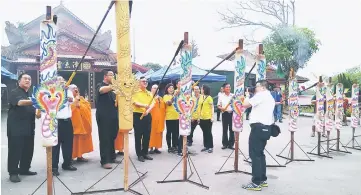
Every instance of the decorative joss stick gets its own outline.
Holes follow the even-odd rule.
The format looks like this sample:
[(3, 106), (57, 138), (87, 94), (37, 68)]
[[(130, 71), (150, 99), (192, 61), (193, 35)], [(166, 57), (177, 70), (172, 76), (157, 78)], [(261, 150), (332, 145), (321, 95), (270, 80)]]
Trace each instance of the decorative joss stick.
[(342, 122), (344, 114), (343, 101), (344, 103), (343, 94), (343, 85), (342, 83), (338, 83), (336, 86), (336, 91), (335, 93), (336, 97), (335, 120), (335, 126), (337, 130), (340, 130), (342, 127)]
[(334, 106), (335, 101), (333, 95), (334, 94), (333, 89), (333, 85), (331, 82), (331, 77), (326, 87), (326, 105), (327, 107), (325, 115), (325, 129), (326, 131), (330, 131), (333, 129), (334, 123), (334, 115), (335, 111)]
[(45, 117), (42, 118), (42, 124), (41, 128), (42, 132), (42, 145), (45, 147), (50, 147), (54, 146), (58, 144), (58, 139), (57, 122), (56, 115), (58, 111), (64, 107), (64, 105), (67, 101), (66, 95), (67, 97), (66, 91), (63, 86), (57, 83), (57, 65), (56, 42), (56, 34), (57, 28), (56, 24), (52, 20), (51, 16), (40, 23), (40, 85), (34, 87), (33, 93), (31, 99), (35, 108), (39, 109), (41, 112), (45, 113)]
[(233, 127), (233, 131), (237, 132), (241, 132), (243, 129), (243, 117), (244, 109), (242, 105), (242, 104), (244, 97), (244, 91), (245, 73), (246, 63), (245, 58), (243, 54), (243, 40), (240, 40), (239, 47), (235, 54), (235, 84), (234, 95), (230, 103), (231, 107), (233, 111), (233, 119), (232, 123)]
[(260, 80), (266, 80), (266, 62), (265, 55), (263, 55), (263, 46), (261, 43), (259, 46), (259, 53), (256, 58), (257, 58), (256, 67), (256, 82)]
[(235, 81), (234, 94), (231, 100), (228, 104), (230, 104), (233, 111), (232, 118), (232, 129), (235, 133), (235, 152), (234, 167), (235, 171), (238, 171), (239, 143), (239, 134), (243, 129), (243, 114), (245, 109), (243, 108), (242, 103), (244, 100), (244, 91), (245, 73), (246, 63), (245, 58), (243, 54), (243, 39), (239, 40), (238, 48), (235, 53)]
[(173, 104), (176, 110), (179, 114), (179, 135), (183, 136), (183, 180), (187, 180), (187, 146), (186, 148), (187, 137), (190, 133), (191, 129), (191, 117), (192, 113), (196, 110), (197, 102), (196, 104), (195, 98), (192, 98), (192, 50), (191, 45), (188, 44), (188, 32), (184, 32), (184, 44), (181, 50), (180, 54), (181, 58), (180, 62), (182, 70), (182, 74), (180, 76), (180, 91), (178, 96), (174, 96)]
[(57, 71), (56, 34), (57, 28), (56, 24), (53, 20), (51, 13), (51, 7), (47, 5), (46, 19), (40, 23), (40, 84), (34, 87), (33, 93), (31, 98), (34, 107), (45, 114), (42, 118), (41, 126), (42, 144), (46, 148), (47, 160), (47, 194), (52, 195), (52, 147), (58, 145), (58, 123), (56, 117), (58, 111), (62, 109), (67, 101), (67, 94), (63, 84), (59, 84), (57, 81)]
[[(181, 57), (180, 64), (181, 62), (182, 73), (180, 76), (180, 91), (178, 96), (174, 96), (174, 101), (173, 103), (177, 112), (179, 113), (179, 131), (180, 135), (184, 136), (188, 136), (190, 133), (191, 116), (195, 106), (197, 105), (193, 98), (191, 98), (192, 94), (192, 50), (191, 45), (188, 44), (188, 40), (184, 39), (184, 45), (180, 53)], [(188, 38), (188, 32), (185, 33), (185, 38)]]
[(359, 120), (360, 115), (359, 117), (358, 99), (359, 93), (359, 88), (358, 84), (353, 84), (352, 86), (351, 109), (352, 107), (351, 120), (351, 126), (352, 128), (356, 128), (358, 125)]
[(289, 96), (288, 100), (289, 110), (289, 121), (288, 130), (291, 132), (295, 132), (297, 129), (297, 121), (299, 116), (299, 112), (298, 93), (298, 84), (297, 80), (294, 76), (294, 73), (293, 68), (291, 71), (289, 83)]
[[(263, 54), (263, 46), (261, 43), (259, 46), (259, 53), (256, 58), (257, 58), (257, 60), (254, 64), (247, 76), (243, 79), (244, 81), (247, 80), (248, 77), (252, 71), (255, 66), (257, 66), (256, 79), (256, 81), (261, 80), (265, 80), (266, 78), (266, 63), (265, 56)], [(231, 103), (230, 101), (224, 108), (224, 110), (227, 110), (228, 106), (229, 107)], [(243, 88), (243, 92), (244, 94), (244, 90)]]
[(325, 85), (322, 81), (322, 78), (318, 84), (317, 83), (316, 90), (316, 112), (315, 123), (316, 131), (319, 132), (323, 132), (323, 128), (325, 123), (325, 116), (324, 109), (325, 95), (326, 89)]

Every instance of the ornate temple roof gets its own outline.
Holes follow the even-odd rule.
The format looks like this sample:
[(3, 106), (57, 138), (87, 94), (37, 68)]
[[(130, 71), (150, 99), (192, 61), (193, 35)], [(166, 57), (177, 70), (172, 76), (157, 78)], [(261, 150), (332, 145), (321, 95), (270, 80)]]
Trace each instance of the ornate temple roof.
[[(58, 45), (57, 44), (58, 57), (63, 58), (81, 58), (95, 33), (95, 30), (88, 25), (74, 14), (62, 4), (52, 9), (52, 13), (58, 16), (57, 28), (58, 27), (57, 33)], [(2, 58), (12, 63), (39, 63), (38, 59), (40, 51), (39, 49), (40, 39), (40, 22), (45, 18), (45, 14), (44, 14), (25, 24), (21, 24), (17, 27), (8, 21), (4, 22), (6, 23), (5, 31), (9, 41), (10, 45), (5, 47), (1, 45), (1, 54)], [(112, 41), (111, 31), (107, 31), (103, 33), (99, 32), (91, 46), (86, 58), (94, 59), (94, 66), (116, 66), (116, 55), (113, 51), (109, 49)], [(148, 71), (149, 69), (137, 64), (132, 63), (132, 67), (137, 71), (144, 72)]]

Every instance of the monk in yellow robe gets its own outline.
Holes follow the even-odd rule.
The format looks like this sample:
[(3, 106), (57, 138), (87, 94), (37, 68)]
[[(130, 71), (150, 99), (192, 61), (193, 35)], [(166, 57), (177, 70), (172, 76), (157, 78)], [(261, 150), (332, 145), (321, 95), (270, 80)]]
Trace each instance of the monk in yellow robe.
[(69, 88), (73, 93), (75, 99), (73, 104), (71, 104), (72, 114), (71, 121), (72, 119), (73, 130), (74, 134), (73, 141), (73, 145), (72, 158), (74, 159), (76, 158), (78, 162), (88, 162), (82, 155), (93, 151), (92, 132), (91, 108), (90, 103), (81, 96), (80, 97), (78, 89), (76, 85), (70, 85)]
[[(149, 146), (150, 150), (149, 153), (152, 154), (158, 154), (162, 153), (158, 150), (162, 147), (162, 137), (165, 125), (165, 111), (166, 107), (165, 103), (162, 98), (158, 95), (157, 94), (154, 98), (155, 102), (152, 106), (154, 107), (151, 111), (152, 120), (151, 127), (150, 141)], [(151, 91), (152, 94), (154, 95), (157, 90), (158, 86), (159, 85), (153, 85)]]

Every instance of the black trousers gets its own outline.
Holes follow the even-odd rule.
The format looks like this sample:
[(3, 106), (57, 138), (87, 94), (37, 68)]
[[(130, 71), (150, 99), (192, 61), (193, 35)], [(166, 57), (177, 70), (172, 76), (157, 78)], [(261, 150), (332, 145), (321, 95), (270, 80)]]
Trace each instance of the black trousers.
[[(18, 174), (21, 172), (25, 172), (29, 170), (33, 156), (34, 146), (34, 135), (30, 135), (32, 136), (8, 136), (8, 171), (10, 175)], [(20, 164), (20, 169), (19, 166), (19, 162)]]
[(201, 119), (199, 124), (202, 130), (203, 134), (203, 143), (205, 148), (210, 149), (208, 148), (213, 148), (213, 142), (212, 127), (212, 123), (210, 119), (206, 120), (203, 120)]
[(58, 119), (58, 143), (57, 145), (52, 147), (52, 167), (54, 168), (58, 168), (60, 151), (60, 147), (61, 147), (63, 156), (63, 162), (62, 167), (67, 167), (71, 165), (72, 158), (73, 140), (73, 128), (72, 123), (70, 118), (68, 119)]
[(118, 118), (109, 118), (109, 116), (102, 116), (96, 115), (96, 119), (98, 127), (99, 142), (100, 152), (101, 162), (99, 162), (103, 165), (109, 163), (115, 159), (116, 159), (114, 144), (116, 138), (118, 134)]
[(189, 143), (193, 143), (193, 137), (194, 131), (198, 124), (198, 121), (196, 120), (192, 120), (191, 123), (191, 131), (189, 136), (187, 136), (187, 140)]
[(133, 113), (133, 122), (135, 141), (135, 145), (136, 153), (138, 157), (147, 155), (148, 153), (150, 137), (151, 127), (151, 121), (152, 119), (150, 114), (149, 113), (146, 117), (145, 115), (141, 121), (140, 118), (142, 114), (142, 113)]
[(251, 132), (249, 138), (249, 155), (252, 161), (252, 182), (258, 185), (263, 181), (267, 181), (266, 172), (266, 161), (264, 151), (268, 139), (270, 138), (271, 134), (270, 129), (262, 124), (258, 123), (254, 123), (250, 125), (251, 127)]
[(249, 116), (252, 110), (252, 107), (248, 108), (247, 108), (245, 112), (246, 112), (246, 120), (250, 119), (249, 118)]
[(168, 148), (176, 148), (178, 146), (179, 138), (179, 120), (166, 120), (166, 126), (167, 130), (166, 135), (166, 139)]
[[(222, 145), (227, 147), (232, 146), (233, 148), (234, 142), (234, 133), (232, 129), (232, 113), (227, 112), (223, 112), (225, 113), (222, 113), (222, 125), (223, 129), (222, 140)], [(229, 133), (229, 138), (228, 135), (228, 131)]]
[(220, 109), (217, 109), (216, 113), (217, 111), (217, 121), (220, 121), (220, 113), (221, 113)]

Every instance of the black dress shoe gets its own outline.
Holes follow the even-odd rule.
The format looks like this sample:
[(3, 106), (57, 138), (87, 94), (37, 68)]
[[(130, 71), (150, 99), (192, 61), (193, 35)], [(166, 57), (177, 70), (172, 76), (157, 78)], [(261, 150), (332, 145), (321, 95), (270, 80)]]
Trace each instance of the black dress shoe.
[(71, 165), (70, 166), (66, 166), (62, 167), (63, 170), (74, 171), (78, 170), (77, 169), (77, 168)]
[(145, 160), (143, 156), (139, 156), (138, 159), (140, 162), (145, 162)]
[(59, 176), (61, 174), (59, 173), (57, 168), (53, 168), (52, 171), (53, 175), (55, 176)]
[(156, 154), (162, 154), (160, 153), (162, 152), (157, 149), (155, 149), (154, 152)]
[(27, 171), (23, 171), (25, 172), (20, 172), (20, 175), (30, 176), (37, 175), (37, 172)]
[(10, 175), (10, 178), (9, 178), (11, 182), (16, 183), (21, 182), (21, 181), (18, 175), (14, 174), (15, 175)]
[(222, 149), (226, 149), (228, 147), (226, 146), (222, 146)]
[(232, 150), (234, 150), (234, 147), (232, 146), (227, 147)]
[(117, 155), (124, 156), (124, 152), (117, 152)]
[(148, 155), (146, 155), (145, 154), (144, 159), (149, 160), (153, 160), (153, 158)]

